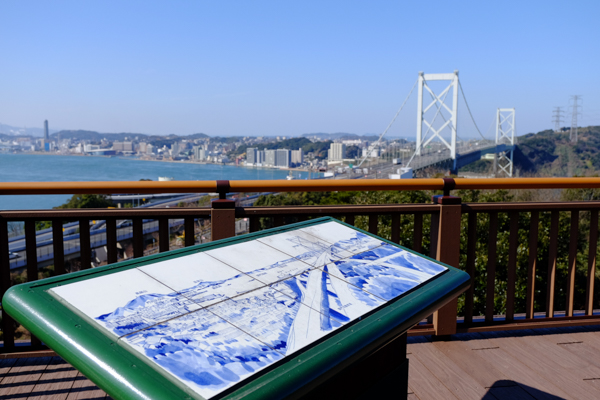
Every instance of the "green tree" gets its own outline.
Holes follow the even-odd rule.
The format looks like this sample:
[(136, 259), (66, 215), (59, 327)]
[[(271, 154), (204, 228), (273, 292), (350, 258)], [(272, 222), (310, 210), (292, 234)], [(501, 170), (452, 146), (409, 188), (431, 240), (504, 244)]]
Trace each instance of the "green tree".
[(65, 203), (55, 208), (58, 209), (87, 208), (101, 208), (114, 207), (115, 205), (111, 200), (107, 199), (105, 195), (89, 194), (80, 194), (76, 195), (73, 195), (71, 199)]

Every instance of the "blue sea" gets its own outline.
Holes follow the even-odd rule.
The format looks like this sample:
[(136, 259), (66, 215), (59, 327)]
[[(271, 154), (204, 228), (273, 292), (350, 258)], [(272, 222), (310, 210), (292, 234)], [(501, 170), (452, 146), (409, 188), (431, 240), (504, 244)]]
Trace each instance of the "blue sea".
[[(133, 158), (117, 157), (65, 156), (30, 154), (0, 154), (0, 182), (38, 182), (61, 181), (137, 181), (141, 179), (149, 179), (157, 181), (159, 177), (171, 177), (175, 180), (256, 180), (285, 179), (289, 172), (284, 170), (257, 168), (251, 168), (211, 164), (198, 164), (179, 162), (144, 161)], [(49, 209), (64, 203), (72, 196), (68, 195), (28, 195), (14, 196), (0, 196), (0, 210)], [(308, 177), (308, 172), (293, 172), (294, 177), (304, 179)], [(312, 178), (316, 177), (317, 173), (312, 173)]]

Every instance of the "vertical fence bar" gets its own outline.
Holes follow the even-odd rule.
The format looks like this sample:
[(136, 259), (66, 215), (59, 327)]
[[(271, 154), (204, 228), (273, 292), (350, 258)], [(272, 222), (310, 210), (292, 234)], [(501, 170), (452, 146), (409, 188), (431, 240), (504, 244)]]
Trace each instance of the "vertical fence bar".
[(587, 275), (586, 296), (586, 315), (592, 315), (594, 302), (594, 289), (596, 265), (598, 232), (598, 210), (591, 210), (590, 230), (589, 237), (588, 271)]
[(79, 222), (80, 248), (80, 255), (81, 269), (83, 270), (91, 268), (91, 257), (90, 234), (90, 228), (88, 219), (80, 219)]
[(351, 214), (352, 215), (347, 215), (345, 219), (345, 222), (350, 225), (354, 226), (355, 224), (355, 215)]
[(573, 316), (575, 284), (575, 274), (577, 258), (577, 247), (579, 223), (579, 211), (573, 210), (571, 213), (570, 234), (569, 253), (569, 259), (567, 283), (566, 300), (566, 316)]
[(62, 221), (61, 219), (51, 219), (52, 227), (53, 253), (54, 271), (55, 275), (61, 275), (65, 273), (64, 252), (64, 243)]
[(546, 317), (554, 317), (554, 300), (555, 284), (557, 261), (557, 246), (558, 238), (559, 216), (559, 211), (552, 211), (551, 214), (550, 241), (549, 246), (548, 263), (547, 286), (546, 313)]
[(539, 220), (539, 211), (532, 211), (530, 220), (529, 241), (529, 252), (527, 276), (526, 297), (526, 318), (530, 319), (534, 317), (535, 305), (535, 290), (537, 267), (537, 254), (538, 242)]
[(164, 252), (169, 251), (169, 238), (170, 234), (169, 229), (169, 219), (164, 217), (158, 218), (159, 229), (159, 252)]
[(468, 229), (467, 233), (468, 237), (467, 242), (467, 250), (466, 271), (470, 277), (471, 285), (466, 293), (465, 300), (465, 311), (464, 320), (467, 325), (472, 323), (474, 303), (474, 297), (475, 283), (474, 279), (475, 275), (475, 262), (477, 238), (477, 213), (472, 212), (468, 214)]
[(507, 288), (506, 311), (506, 320), (511, 322), (514, 318), (514, 306), (515, 298), (516, 278), (517, 260), (518, 238), (518, 226), (519, 213), (515, 211), (510, 212), (509, 250), (508, 266), (507, 277)]
[(107, 250), (107, 264), (117, 263), (117, 237), (116, 218), (108, 218), (105, 220), (106, 226)]
[(235, 201), (224, 199), (221, 199), (211, 202), (211, 230), (212, 240), (217, 240), (235, 236)]
[(184, 220), (184, 228), (185, 240), (184, 244), (186, 248), (187, 247), (195, 245), (195, 222), (193, 217), (185, 217)]
[[(27, 256), (27, 282), (37, 281), (38, 277), (37, 248), (37, 241), (35, 225), (35, 220), (29, 219), (25, 221), (26, 258)], [(31, 334), (31, 346), (38, 349), (41, 345), (41, 341)]]
[(378, 224), (379, 214), (370, 214), (368, 217), (369, 221), (368, 224), (368, 228), (369, 232), (375, 235), (379, 234), (378, 233)]
[(488, 322), (493, 322), (494, 310), (495, 288), (496, 267), (497, 245), (498, 221), (498, 212), (491, 212), (489, 215), (489, 232), (488, 249), (487, 272), (486, 302), (485, 321)]
[(143, 218), (132, 218), (132, 226), (133, 242), (132, 240), (133, 248), (133, 254), (134, 258), (142, 257), (144, 248), (143, 229)]
[(413, 240), (413, 244), (412, 249), (420, 254), (422, 252), (423, 230), (423, 214), (417, 212), (414, 216), (414, 223)]
[(250, 232), (256, 232), (260, 230), (260, 217), (250, 217), (249, 219), (250, 225), (249, 223)]
[[(438, 236), (436, 252), (436, 259), (442, 262), (458, 268), (460, 255), (461, 207), (460, 198), (449, 196), (445, 196), (438, 198), (434, 197), (434, 201), (440, 204), (439, 221), (438, 230), (437, 228)], [(433, 318), (434, 329), (437, 336), (445, 336), (455, 334), (457, 327), (457, 297), (434, 313)]]
[[(8, 228), (8, 224), (6, 220), (0, 217), (0, 264), (1, 268), (0, 273), (0, 299), (11, 286), (10, 265), (9, 247)], [(10, 352), (14, 351), (14, 322), (11, 317), (4, 313), (3, 312), (2, 324), (1, 324), (3, 336), (3, 347), (2, 352)]]
[(274, 217), (274, 225), (275, 227), (279, 227), (284, 225), (284, 219), (283, 215), (278, 215)]
[(392, 217), (392, 221), (391, 228), (392, 229), (391, 236), (391, 241), (395, 243), (399, 243), (400, 241), (400, 228), (401, 216), (399, 213), (395, 213), (390, 217)]
[(437, 256), (438, 241), (439, 233), (440, 214), (436, 213), (431, 214), (430, 240), (429, 256), (432, 258), (436, 258)]

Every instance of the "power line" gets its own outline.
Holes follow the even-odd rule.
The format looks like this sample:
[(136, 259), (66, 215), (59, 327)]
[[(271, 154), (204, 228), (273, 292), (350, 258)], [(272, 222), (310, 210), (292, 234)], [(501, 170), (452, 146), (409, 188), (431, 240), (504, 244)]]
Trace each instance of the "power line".
[(468, 111), (475, 126), (480, 136), (485, 140), (487, 139), (482, 135), (474, 119), (465, 96), (464, 93), (464, 92), (461, 84), (459, 80), (459, 86)]
[(562, 107), (555, 107), (553, 111), (553, 120), (555, 127), (555, 131), (556, 133), (560, 131), (561, 127), (561, 122), (564, 122), (563, 115)]
[(572, 101), (571, 106), (572, 106), (571, 119), (570, 139), (573, 143), (578, 141), (578, 123), (577, 119), (578, 115), (582, 114), (578, 111), (581, 106), (577, 103), (580, 99), (582, 100), (580, 95), (573, 95), (570, 100)]

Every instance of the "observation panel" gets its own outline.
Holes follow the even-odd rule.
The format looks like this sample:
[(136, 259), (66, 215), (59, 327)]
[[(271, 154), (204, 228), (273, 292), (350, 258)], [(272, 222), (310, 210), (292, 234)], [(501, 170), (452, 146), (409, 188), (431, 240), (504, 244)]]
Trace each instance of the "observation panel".
[[(143, 362), (119, 361), (114, 364), (99, 363), (89, 377), (113, 396), (116, 380), (127, 381), (116, 385), (125, 398), (145, 398), (143, 391), (120, 374), (119, 365), (131, 364), (133, 370), (141, 368), (140, 374), (169, 381), (188, 397), (208, 399), (222, 398), (289, 361), (373, 314), (450, 271), (446, 266), (332, 219), (324, 218), (316, 221), (193, 247), (48, 280), (38, 282), (36, 292), (50, 304), (44, 317), (54, 329), (30, 325), (22, 294), (13, 289), (5, 298), (5, 308), (17, 319), (77, 367), (69, 357), (75, 352), (102, 352), (102, 346), (96, 344), (89, 350), (69, 333), (85, 327), (103, 337), (114, 356)], [(66, 354), (58, 351), (68, 340)], [(55, 326), (62, 324), (76, 327), (67, 329)], [(21, 297), (18, 304), (11, 301), (14, 296)], [(63, 341), (58, 349), (51, 344)]]

